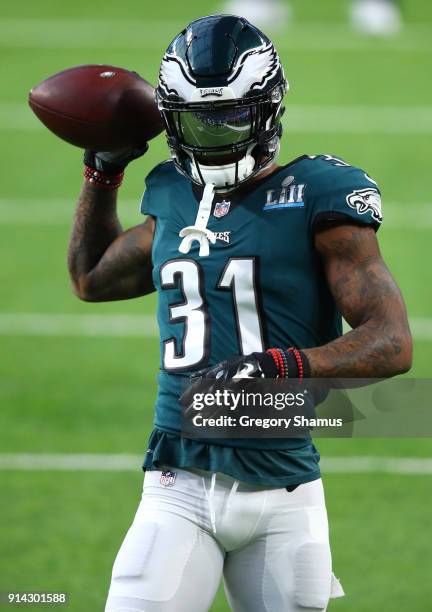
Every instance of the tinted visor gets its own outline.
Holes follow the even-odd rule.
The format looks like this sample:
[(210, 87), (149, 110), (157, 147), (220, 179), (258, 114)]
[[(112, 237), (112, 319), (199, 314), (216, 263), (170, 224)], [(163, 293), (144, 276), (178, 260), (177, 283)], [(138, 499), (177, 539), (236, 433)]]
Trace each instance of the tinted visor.
[(255, 107), (238, 107), (204, 111), (173, 112), (173, 119), (177, 134), (182, 143), (188, 146), (206, 149), (213, 149), (221, 147), (235, 147), (252, 138), (255, 113)]

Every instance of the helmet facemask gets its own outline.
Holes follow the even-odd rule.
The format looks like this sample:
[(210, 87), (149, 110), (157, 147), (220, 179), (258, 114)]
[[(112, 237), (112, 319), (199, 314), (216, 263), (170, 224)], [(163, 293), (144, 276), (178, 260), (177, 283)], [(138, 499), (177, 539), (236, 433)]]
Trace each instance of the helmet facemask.
[(199, 186), (213, 182), (216, 191), (226, 192), (232, 190), (260, 173), (273, 162), (279, 151), (279, 143), (282, 130), (280, 119), (283, 113), (282, 100), (286, 90), (286, 81), (282, 82), (264, 95), (240, 99), (194, 102), (190, 103), (171, 101), (160, 95), (160, 87), (157, 94), (158, 104), (164, 118), (171, 154), (178, 170)]

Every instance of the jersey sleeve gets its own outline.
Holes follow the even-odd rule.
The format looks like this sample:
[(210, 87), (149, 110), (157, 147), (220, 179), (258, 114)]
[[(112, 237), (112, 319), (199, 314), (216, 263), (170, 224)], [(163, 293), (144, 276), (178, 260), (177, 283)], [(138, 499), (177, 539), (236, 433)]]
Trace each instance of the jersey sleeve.
[(140, 210), (141, 214), (146, 215), (150, 215), (154, 216), (154, 211), (152, 206), (151, 197), (151, 193), (149, 189), (148, 183), (146, 178), (145, 183), (145, 189), (141, 199)]
[(144, 215), (150, 215), (156, 217), (163, 215), (167, 205), (166, 200), (166, 185), (172, 183), (172, 177), (176, 178), (176, 172), (173, 166), (172, 162), (163, 162), (155, 167), (148, 175), (145, 180), (145, 188), (140, 205), (140, 212)]
[(317, 162), (317, 172), (313, 174), (315, 178), (308, 195), (312, 205), (311, 222), (312, 229), (316, 230), (320, 225), (331, 224), (339, 224), (347, 222), (370, 226), (377, 230), (382, 222), (381, 192), (376, 182), (363, 170), (350, 166), (341, 160), (327, 156), (322, 156)]

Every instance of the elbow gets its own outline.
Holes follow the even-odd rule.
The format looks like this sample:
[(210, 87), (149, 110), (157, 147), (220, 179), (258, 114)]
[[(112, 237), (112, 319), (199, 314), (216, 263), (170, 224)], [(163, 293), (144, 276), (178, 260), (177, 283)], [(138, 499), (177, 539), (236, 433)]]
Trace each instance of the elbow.
[(394, 357), (391, 361), (393, 371), (391, 375), (393, 376), (407, 373), (411, 370), (413, 363), (413, 343), (411, 334), (409, 328), (402, 333), (392, 338), (392, 345)]
[(81, 301), (86, 302), (97, 302), (101, 300), (96, 299), (93, 295), (86, 293), (80, 290), (74, 290), (74, 293), (77, 298)]
[(86, 302), (99, 302), (98, 298), (92, 290), (89, 283), (86, 278), (74, 279), (72, 277), (72, 289), (75, 296), (80, 300)]

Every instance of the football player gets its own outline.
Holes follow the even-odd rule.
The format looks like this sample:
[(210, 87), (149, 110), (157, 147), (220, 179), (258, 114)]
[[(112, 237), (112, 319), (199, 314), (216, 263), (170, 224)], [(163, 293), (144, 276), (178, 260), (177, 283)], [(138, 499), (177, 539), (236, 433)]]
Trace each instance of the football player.
[[(230, 608), (236, 612), (293, 612), (326, 610), (330, 598), (344, 594), (332, 571), (327, 519), (318, 453), (310, 438), (192, 440), (181, 436), (179, 398), (190, 376), (231, 378), (246, 368), (251, 375), (267, 378), (346, 377), (390, 377), (411, 368), (411, 338), (403, 299), (380, 254), (375, 234), (382, 221), (380, 193), (376, 182), (363, 171), (331, 155), (304, 155), (283, 166), (276, 166), (282, 132), (283, 99), (289, 86), (272, 41), (242, 17), (215, 15), (195, 20), (174, 39), (163, 57), (156, 96), (165, 124), (171, 160), (158, 165), (148, 174), (141, 208), (145, 222), (124, 232), (117, 217), (117, 193), (126, 165), (146, 149), (113, 153), (85, 152), (85, 179), (79, 199), (69, 250), (69, 270), (76, 294), (83, 300), (94, 302), (135, 298), (157, 291), (161, 349), (159, 384), (154, 423), (144, 461), (145, 475), (142, 502), (115, 561), (106, 612), (204, 612), (210, 608), (222, 576)], [(353, 329), (342, 336), (341, 315)]]

